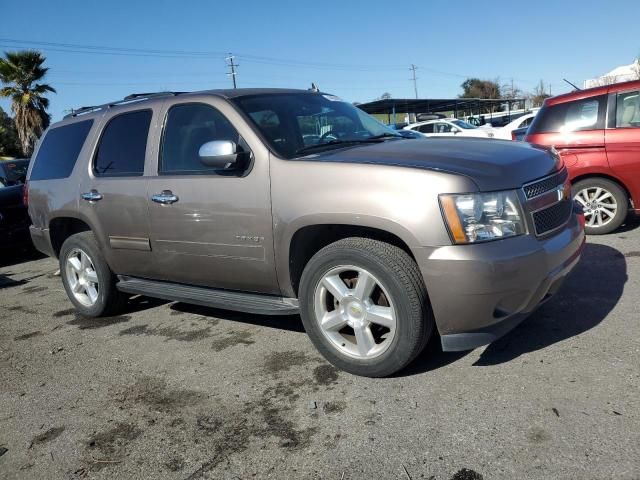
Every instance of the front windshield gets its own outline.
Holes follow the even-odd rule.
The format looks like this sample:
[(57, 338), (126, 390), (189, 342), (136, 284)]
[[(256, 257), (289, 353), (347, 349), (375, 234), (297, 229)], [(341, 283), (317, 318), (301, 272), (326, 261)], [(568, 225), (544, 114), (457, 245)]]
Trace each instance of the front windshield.
[(401, 138), (396, 132), (356, 107), (331, 95), (312, 93), (288, 93), (284, 94), (268, 94), (240, 97), (233, 100), (255, 125), (273, 149), (284, 158), (293, 158), (309, 147), (316, 147), (321, 151), (324, 145), (329, 148), (344, 142), (360, 142), (369, 139), (391, 136)]
[(450, 122), (461, 128), (466, 129), (474, 129), (479, 128), (475, 126), (470, 124), (470, 123), (460, 120), (454, 120)]

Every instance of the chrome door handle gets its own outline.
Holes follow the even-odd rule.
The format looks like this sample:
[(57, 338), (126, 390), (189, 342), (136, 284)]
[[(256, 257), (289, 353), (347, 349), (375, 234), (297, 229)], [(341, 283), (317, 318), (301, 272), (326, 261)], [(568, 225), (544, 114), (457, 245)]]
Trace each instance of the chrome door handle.
[(155, 194), (151, 197), (151, 201), (162, 204), (167, 205), (173, 204), (180, 199), (169, 190), (164, 190), (159, 194)]
[(81, 194), (81, 198), (87, 201), (92, 202), (98, 201), (102, 199), (104, 197), (97, 190), (93, 189), (88, 192), (83, 193)]

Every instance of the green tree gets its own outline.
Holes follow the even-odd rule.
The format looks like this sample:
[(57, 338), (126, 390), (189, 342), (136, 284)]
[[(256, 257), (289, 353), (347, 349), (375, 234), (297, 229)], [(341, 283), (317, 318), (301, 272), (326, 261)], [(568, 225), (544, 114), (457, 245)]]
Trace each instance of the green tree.
[(460, 85), (464, 92), (458, 96), (461, 98), (497, 99), (502, 98), (501, 93), (500, 83), (499, 79), (493, 80), (484, 80), (476, 78), (469, 78)]
[(17, 134), (13, 120), (1, 107), (0, 109), (0, 156), (7, 156), (12, 157), (21, 155), (21, 149)]
[(40, 52), (29, 50), (15, 52), (5, 52), (5, 58), (0, 58), (0, 80), (4, 85), (0, 90), (0, 96), (11, 99), (15, 125), (23, 156), (31, 156), (36, 142), (44, 130), (49, 125), (50, 117), (46, 110), (49, 105), (49, 101), (45, 96), (46, 92), (56, 92), (49, 84), (40, 83), (49, 69), (42, 66), (46, 59)]

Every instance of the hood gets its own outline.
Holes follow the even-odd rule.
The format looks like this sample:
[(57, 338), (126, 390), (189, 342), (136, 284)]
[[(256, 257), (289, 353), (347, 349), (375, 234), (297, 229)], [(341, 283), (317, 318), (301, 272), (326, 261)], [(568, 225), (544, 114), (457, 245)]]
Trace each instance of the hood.
[(524, 184), (552, 173), (560, 168), (559, 161), (545, 148), (520, 142), (474, 138), (460, 138), (430, 137), (423, 140), (391, 140), (376, 144), (365, 144), (354, 147), (325, 152), (303, 158), (307, 161), (314, 161), (348, 163), (375, 164), (424, 169), (464, 175), (471, 179), (481, 191), (487, 191), (519, 188)]

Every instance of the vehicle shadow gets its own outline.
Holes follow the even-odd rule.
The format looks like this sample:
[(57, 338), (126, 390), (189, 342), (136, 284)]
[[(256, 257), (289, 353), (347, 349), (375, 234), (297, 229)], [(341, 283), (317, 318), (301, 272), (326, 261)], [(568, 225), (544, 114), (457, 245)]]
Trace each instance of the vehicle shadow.
[[(580, 262), (556, 296), (534, 313), (515, 329), (487, 347), (473, 366), (489, 366), (507, 362), (527, 353), (541, 349), (584, 332), (601, 323), (615, 306), (622, 295), (627, 278), (626, 260), (623, 254), (617, 250), (608, 246), (596, 244), (587, 244)], [(434, 335), (425, 349), (415, 361), (396, 375), (401, 377), (424, 373), (441, 368), (462, 358), (471, 352), (442, 352), (439, 335)]]
[(595, 327), (603, 321), (621, 298), (627, 278), (627, 269), (625, 256), (615, 248), (599, 244), (587, 244), (580, 263), (568, 278), (558, 294), (510, 333), (487, 347), (473, 366), (489, 366), (507, 362), (527, 353), (538, 350), (580, 334)]
[(414, 361), (410, 363), (407, 367), (392, 376), (397, 378), (425, 373), (439, 369), (457, 361), (470, 353), (470, 351), (452, 352), (443, 352), (441, 345), (440, 335), (436, 332), (430, 339), (427, 345)]
[(630, 215), (627, 219), (616, 231), (612, 232), (612, 235), (619, 234), (635, 230), (636, 228), (640, 227), (640, 217), (632, 215)]
[(25, 247), (18, 249), (11, 249), (3, 251), (0, 251), (0, 267), (7, 267), (30, 261), (38, 260), (46, 257), (46, 256), (32, 247)]
[(263, 327), (289, 331), (301, 333), (305, 332), (302, 322), (299, 315), (278, 315), (274, 316), (268, 315), (260, 315), (219, 309), (215, 308), (177, 302), (171, 305), (170, 308), (173, 312), (187, 313), (231, 321)]

